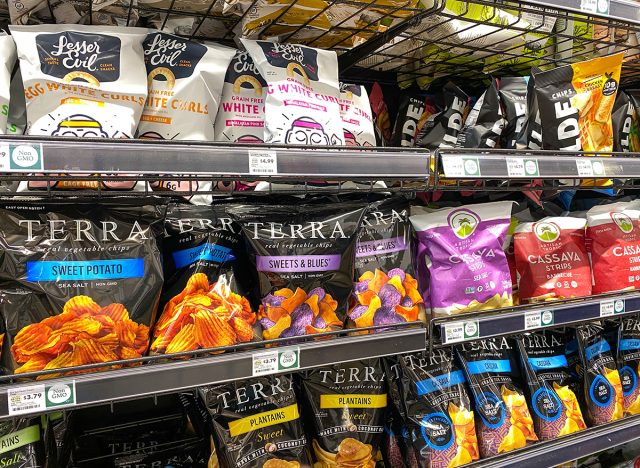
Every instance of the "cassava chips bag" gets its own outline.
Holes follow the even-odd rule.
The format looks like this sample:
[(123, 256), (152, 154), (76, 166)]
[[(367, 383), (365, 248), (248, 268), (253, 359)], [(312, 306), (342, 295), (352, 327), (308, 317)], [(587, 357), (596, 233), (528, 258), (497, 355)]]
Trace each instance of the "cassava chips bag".
[(268, 84), (269, 90), (266, 96), (265, 115), (265, 143), (283, 143), (295, 145), (344, 145), (344, 134), (340, 112), (339, 97), (338, 66), (336, 52), (299, 45), (241, 39), (261, 75)]
[(355, 243), (365, 207), (350, 202), (330, 205), (311, 204), (291, 205), (245, 205), (233, 207), (232, 215), (242, 228), (244, 236), (249, 246), (251, 260), (258, 273), (261, 303), (258, 318), (263, 329), (263, 338), (269, 340), (342, 329), (346, 317), (349, 297), (352, 292)]
[(530, 442), (537, 441), (533, 423), (525, 397), (517, 381), (519, 374), (513, 340), (506, 337), (499, 337), (456, 345), (456, 350), (466, 376), (474, 403), (476, 426), (481, 458), (485, 458), (524, 447)]
[(640, 315), (623, 318), (618, 329), (617, 360), (623, 395), (623, 403), (625, 415), (633, 415), (640, 414)]
[[(417, 236), (416, 263), (428, 265), (430, 280), (419, 269), (418, 274), (422, 297), (429, 300), (433, 315), (449, 315), (458, 313), (512, 306), (512, 286), (509, 269), (505, 253), (507, 233), (510, 225), (512, 202), (495, 202), (438, 210), (431, 213), (418, 214), (410, 217)], [(430, 289), (425, 287), (430, 282)]]
[(340, 113), (344, 129), (345, 144), (348, 146), (376, 146), (376, 141), (372, 113), (368, 95), (364, 86), (345, 83), (340, 83)]
[(146, 353), (149, 343), (149, 330), (154, 320), (163, 280), (162, 266), (157, 238), (162, 232), (163, 206), (145, 205), (143, 200), (120, 200), (98, 204), (68, 200), (51, 203), (25, 203), (7, 205), (0, 210), (0, 279), (6, 283), (0, 303), (0, 311), (6, 323), (7, 343), (3, 358), (5, 367), (16, 373), (21, 373), (140, 357)]
[(253, 276), (247, 267), (248, 259), (240, 227), (227, 215), (225, 204), (202, 207), (183, 205), (171, 205), (165, 218), (164, 261), (165, 282), (160, 304), (162, 312), (154, 328), (151, 353), (170, 353), (233, 345), (256, 339), (253, 328), (256, 323), (256, 314), (246, 296), (253, 286)]
[(537, 222), (519, 224), (515, 231), (514, 242), (516, 265), (519, 282), (519, 296), (522, 303), (587, 296), (591, 295), (591, 269), (585, 243), (585, 228), (586, 222), (585, 218), (562, 217), (548, 217)]

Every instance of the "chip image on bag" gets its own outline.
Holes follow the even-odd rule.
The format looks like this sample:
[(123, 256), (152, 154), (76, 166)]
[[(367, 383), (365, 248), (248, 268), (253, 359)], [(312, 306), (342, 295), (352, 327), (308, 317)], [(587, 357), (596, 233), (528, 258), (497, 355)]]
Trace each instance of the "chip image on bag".
[(4, 367), (15, 374), (143, 357), (149, 345), (149, 330), (153, 323), (163, 282), (163, 276), (158, 239), (162, 232), (163, 205), (145, 205), (145, 200), (131, 201), (121, 199), (116, 202), (95, 203), (66, 200), (53, 203), (23, 203), (0, 208), (0, 254), (2, 258), (0, 278), (6, 284), (0, 299), (0, 310), (6, 326), (6, 348), (2, 358)]
[(429, 468), (452, 468), (464, 465), (478, 459), (479, 453), (474, 417), (469, 396), (465, 387), (466, 381), (463, 371), (456, 363), (451, 348), (434, 350), (430, 355), (426, 353), (411, 354), (400, 357), (402, 387), (407, 420), (419, 466)]
[(592, 289), (591, 270), (585, 242), (585, 233), (586, 219), (570, 217), (548, 217), (533, 223), (522, 223), (515, 229), (514, 240), (515, 258), (519, 285), (518, 290), (521, 303), (540, 302), (556, 299), (589, 296)]
[(249, 262), (240, 226), (232, 222), (224, 204), (207, 207), (172, 205), (168, 208), (165, 220), (165, 238), (163, 243), (164, 273), (165, 281), (160, 303), (161, 314), (154, 328), (151, 353), (173, 353), (199, 349), (229, 346), (258, 339), (258, 333), (254, 330), (256, 323), (256, 314), (247, 297), (254, 284), (254, 279), (248, 267)]
[[(512, 286), (508, 264), (505, 253), (507, 236), (511, 218), (512, 202), (495, 202), (482, 204), (470, 205), (458, 208), (447, 208), (428, 213), (412, 215), (410, 219), (417, 236), (416, 260), (421, 296), (430, 303), (432, 315), (439, 316), (512, 306)], [(427, 265), (430, 278), (420, 269), (420, 265)]]
[(211, 417), (212, 432), (218, 442), (217, 453), (222, 466), (233, 468), (312, 468), (300, 409), (293, 386), (293, 378), (290, 374), (255, 378), (242, 382), (236, 382), (200, 388), (199, 393)]
[(640, 414), (640, 317), (636, 316), (623, 318), (618, 328), (617, 357), (618, 368), (623, 396), (624, 415), (633, 415)]
[(365, 209), (361, 204), (347, 202), (330, 205), (311, 204), (289, 205), (233, 205), (232, 218), (240, 225), (250, 250), (251, 261), (258, 273), (261, 303), (258, 313), (258, 318), (263, 330), (263, 339), (268, 340), (339, 330), (343, 327), (353, 286), (354, 254), (357, 235)]
[(498, 337), (457, 345), (455, 349), (468, 383), (475, 410), (475, 417), (480, 456), (484, 458), (524, 447), (529, 443), (538, 440), (531, 415), (524, 395), (518, 382), (519, 372), (513, 340), (506, 337)]
[(576, 327), (576, 334), (583, 381), (583, 390), (586, 407), (586, 417), (591, 427), (618, 420), (623, 417), (623, 393), (620, 376), (610, 346), (604, 336), (604, 330), (600, 325), (589, 324)]
[(340, 113), (344, 129), (345, 144), (348, 146), (376, 146), (376, 141), (372, 113), (368, 95), (364, 86), (345, 83), (340, 83)]
[(313, 369), (299, 374), (304, 403), (305, 414), (309, 415), (310, 432), (313, 437), (312, 445), (316, 460), (313, 468), (336, 468), (340, 467), (373, 468), (380, 448), (387, 407), (387, 382), (381, 360), (377, 358), (368, 359)]
[(411, 246), (411, 225), (409, 221), (409, 201), (403, 197), (396, 197), (375, 202), (370, 205), (363, 219), (356, 246), (355, 274), (357, 280), (354, 285), (353, 304), (348, 313), (350, 323), (356, 327), (366, 327), (417, 321), (425, 321), (424, 302), (418, 290), (418, 284), (413, 270)]
[(529, 408), (531, 409), (536, 433), (541, 440), (552, 440), (560, 436), (567, 435), (586, 428), (581, 409), (576, 395), (579, 394), (580, 384), (571, 371), (565, 353), (566, 345), (570, 338), (564, 330), (546, 330), (539, 332), (526, 334), (518, 338), (517, 342), (523, 366), (523, 373), (528, 387), (529, 401)]

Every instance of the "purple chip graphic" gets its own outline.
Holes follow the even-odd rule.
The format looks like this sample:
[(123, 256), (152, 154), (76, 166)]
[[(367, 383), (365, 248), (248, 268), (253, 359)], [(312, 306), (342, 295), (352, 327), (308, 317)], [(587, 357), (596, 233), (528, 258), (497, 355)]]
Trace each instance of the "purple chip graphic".
[(325, 321), (322, 317), (319, 316), (313, 321), (312, 326), (319, 329), (323, 329), (327, 327), (327, 325)]
[(282, 302), (287, 298), (283, 296), (278, 296), (271, 294), (269, 294), (263, 298), (263, 305), (267, 306), (278, 307), (276, 306), (281, 306)]
[(370, 282), (370, 280), (364, 280), (355, 283), (355, 291), (361, 293), (366, 291)]
[(264, 329), (268, 329), (274, 326), (275, 324), (276, 323), (266, 317), (261, 319), (260, 318), (260, 323), (263, 328)]
[(394, 307), (397, 305), (399, 305), (402, 298), (401, 294), (393, 285), (389, 284), (385, 284), (379, 291), (378, 295), (381, 301), (382, 306), (387, 307)]
[(357, 305), (357, 306), (353, 308), (349, 315), (350, 319), (354, 320), (360, 317), (367, 311), (368, 307), (364, 305)]
[(403, 307), (408, 307), (406, 308), (413, 307), (413, 302), (409, 296), (404, 296), (406, 297), (402, 298), (400, 305)]
[(292, 326), (282, 331), (284, 332), (280, 334), (279, 338), (286, 338), (304, 335), (306, 331), (305, 329), (300, 330), (293, 327), (295, 326)]
[(308, 297), (311, 297), (312, 295), (316, 295), (318, 296), (318, 300), (319, 302), (323, 300), (326, 294), (324, 289), (319, 287), (313, 289), (308, 293)]
[(291, 324), (291, 328), (302, 329), (302, 334), (306, 330), (306, 326), (311, 325), (313, 318), (313, 312), (308, 304), (303, 303), (295, 309), (291, 316), (292, 323)]
[(398, 268), (394, 268), (387, 273), (387, 275), (390, 279), (394, 277), (395, 276), (399, 276), (402, 282), (404, 282), (406, 277), (405, 273), (402, 269)]
[(389, 307), (381, 307), (375, 312), (373, 322), (374, 326), (383, 325), (390, 325), (405, 322), (406, 320), (401, 315), (397, 314), (393, 308)]

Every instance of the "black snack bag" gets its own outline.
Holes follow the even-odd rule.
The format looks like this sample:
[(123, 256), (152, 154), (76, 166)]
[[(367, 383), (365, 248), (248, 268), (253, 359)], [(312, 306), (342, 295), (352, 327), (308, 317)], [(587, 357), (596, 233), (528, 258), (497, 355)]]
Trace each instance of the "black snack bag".
[(617, 94), (612, 113), (612, 124), (614, 140), (614, 144), (613, 151), (622, 152), (636, 152), (640, 150), (640, 132), (638, 116), (638, 106), (640, 103), (640, 90), (619, 90)]
[(314, 369), (300, 374), (301, 385), (305, 406), (305, 413), (309, 418), (309, 424), (313, 439), (312, 444), (316, 460), (326, 466), (347, 466), (366, 467), (371, 466), (377, 456), (382, 437), (387, 407), (387, 383), (381, 360), (374, 358)]
[(477, 101), (469, 113), (462, 129), (459, 134), (455, 147), (468, 148), (497, 148), (505, 125), (505, 120), (503, 116), (498, 93), (498, 84), (497, 79), (493, 78), (489, 87)]
[(347, 312), (349, 298), (353, 288), (354, 252), (357, 235), (365, 209), (364, 205), (351, 203), (336, 203), (332, 204), (266, 205), (239, 205), (233, 207), (233, 218), (241, 225), (250, 250), (250, 259), (258, 272), (261, 301), (258, 318), (263, 329), (263, 337), (268, 340), (342, 329)]
[(523, 393), (518, 384), (519, 373), (516, 355), (512, 338), (501, 337), (460, 344), (455, 347), (470, 388), (476, 412), (476, 425), (480, 456), (484, 458), (527, 446), (528, 442), (537, 441), (532, 419)]
[(591, 426), (601, 425), (622, 418), (623, 414), (623, 392), (619, 373), (609, 344), (605, 338), (604, 330), (600, 325), (588, 324), (576, 327), (576, 336), (580, 358), (581, 372), (583, 380), (583, 392), (586, 405), (586, 418)]
[(0, 297), (0, 311), (5, 321), (7, 337), (3, 358), (3, 365), (15, 373), (20, 373), (141, 357), (147, 350), (149, 343), (149, 329), (154, 320), (163, 280), (159, 242), (165, 206), (145, 204), (144, 200), (119, 199), (100, 203), (66, 200), (53, 203), (21, 202), (0, 207), (0, 279), (7, 284)]
[(0, 466), (15, 468), (45, 468), (45, 449), (42, 437), (42, 429), (40, 423), (40, 418), (33, 418), (29, 419), (11, 419), (0, 422)]
[(434, 349), (432, 353), (419, 353), (406, 355), (401, 357), (403, 399), (405, 404), (410, 435), (419, 466), (429, 468), (454, 467), (469, 463), (479, 458), (477, 437), (471, 402), (465, 386), (466, 380), (463, 372), (454, 360), (452, 350), (448, 349)]
[[(240, 226), (233, 222), (224, 204), (210, 206), (170, 205), (165, 219), (164, 270), (165, 281), (160, 303), (163, 311), (154, 328), (151, 352), (161, 354), (232, 345), (258, 339), (258, 332), (253, 328), (256, 323), (256, 314), (247, 297), (254, 287), (255, 283)], [(189, 305), (198, 303), (198, 308)]]
[(623, 403), (625, 415), (633, 415), (640, 414), (640, 316), (636, 315), (622, 319), (619, 328), (617, 347), (617, 360), (623, 395)]
[(294, 389), (292, 375), (281, 375), (255, 378), (242, 382), (236, 382), (199, 388), (200, 395), (211, 416), (212, 431), (218, 446), (218, 456), (227, 468), (275, 468), (284, 467), (291, 468), (310, 467), (311, 463), (307, 448), (307, 442)]
[(457, 141), (459, 133), (462, 128), (469, 109), (470, 99), (468, 95), (451, 82), (447, 82), (442, 90), (444, 101), (444, 110), (428, 118), (427, 122), (423, 126), (416, 138), (416, 146), (434, 150), (440, 147), (445, 148), (453, 148)]
[(535, 87), (535, 77), (534, 72), (534, 68), (530, 77), (528, 77), (526, 96), (526, 107), (527, 111), (525, 120), (523, 126), (516, 136), (516, 149), (527, 149), (538, 150), (542, 149), (542, 125)]
[(396, 117), (394, 128), (391, 140), (391, 146), (401, 147), (413, 147), (416, 139), (417, 124), (425, 108), (425, 101), (423, 97), (417, 97), (405, 95), (400, 102), (398, 113)]
[(560, 436), (570, 434), (586, 428), (577, 396), (580, 392), (580, 384), (570, 370), (565, 351), (569, 337), (565, 331), (559, 330), (546, 330), (524, 335), (517, 339), (518, 346), (523, 366), (523, 373), (526, 379), (529, 392), (529, 405), (531, 409), (536, 432), (541, 440), (552, 440)]
[(352, 305), (348, 314), (351, 324), (356, 327), (363, 327), (401, 323), (425, 319), (424, 302), (418, 290), (418, 286), (412, 263), (411, 240), (411, 224), (408, 219), (410, 206), (408, 199), (404, 197), (393, 197), (370, 204), (361, 225), (355, 250), (355, 284)]
[(501, 77), (499, 83), (499, 95), (504, 111), (504, 117), (506, 121), (505, 127), (502, 133), (500, 147), (506, 149), (512, 149), (516, 148), (517, 137), (524, 128), (527, 115), (527, 88), (529, 77)]

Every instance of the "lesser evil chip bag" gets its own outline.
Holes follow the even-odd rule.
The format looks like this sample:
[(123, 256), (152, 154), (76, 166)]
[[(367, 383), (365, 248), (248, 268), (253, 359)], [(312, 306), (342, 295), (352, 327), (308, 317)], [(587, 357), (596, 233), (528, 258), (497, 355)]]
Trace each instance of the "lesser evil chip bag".
[(567, 65), (546, 71), (535, 73), (535, 88), (542, 124), (544, 149), (597, 152), (602, 151), (613, 151), (613, 136), (611, 115), (619, 83), (623, 54), (616, 54)]
[(637, 109), (639, 94), (639, 90), (631, 90), (627, 91), (619, 90), (614, 105), (612, 113), (612, 126), (614, 138), (613, 151), (620, 152), (634, 152), (640, 150), (640, 131), (638, 119)]
[(42, 430), (39, 417), (37, 418), (11, 419), (5, 420), (0, 422), (0, 463), (7, 467), (18, 468), (43, 468), (50, 465), (45, 460), (45, 451)]
[(420, 96), (416, 96), (404, 95), (400, 101), (398, 113), (396, 117), (393, 133), (391, 141), (391, 146), (413, 147), (415, 142), (418, 122), (424, 111), (425, 107), (425, 99)]
[(516, 149), (529, 149), (538, 150), (542, 149), (542, 124), (538, 102), (537, 95), (535, 91), (535, 75), (532, 74), (528, 79), (526, 95), (526, 117), (523, 126), (516, 136)]
[(2, 63), (0, 66), (0, 134), (4, 134), (7, 127), (7, 119), (9, 114), (10, 98), (9, 94), (12, 74), (16, 60), (16, 48), (13, 37), (6, 34), (0, 34), (0, 52), (2, 59)]
[(300, 45), (242, 39), (243, 44), (252, 58), (258, 70), (269, 86), (265, 106), (265, 143), (282, 143), (298, 145), (344, 145), (344, 133), (340, 116), (338, 70), (337, 56), (335, 52)]
[(640, 258), (640, 206), (633, 203), (618, 202), (611, 204), (596, 206), (587, 212), (587, 247), (591, 258), (593, 277), (593, 293), (596, 294), (627, 289), (640, 289), (640, 266), (638, 262)]
[(309, 417), (308, 423), (313, 437), (312, 445), (316, 460), (316, 467), (329, 468), (339, 466), (348, 466), (373, 468), (382, 437), (387, 407), (387, 383), (381, 360), (377, 358), (373, 358), (314, 369), (300, 374), (302, 392), (304, 396), (305, 412)]
[(527, 85), (530, 77), (504, 77), (499, 79), (499, 93), (500, 101), (504, 109), (504, 117), (506, 121), (501, 137), (500, 147), (506, 149), (512, 149), (516, 148), (517, 137), (522, 131), (524, 127), (527, 115)]
[(519, 224), (515, 231), (514, 244), (516, 265), (519, 282), (519, 296), (521, 303), (544, 301), (554, 299), (589, 296), (592, 289), (590, 264), (585, 243), (585, 233), (586, 219), (570, 217), (547, 217), (537, 222)]
[(565, 353), (565, 349), (568, 338), (566, 332), (559, 330), (547, 330), (534, 333), (526, 334), (518, 338), (517, 342), (523, 366), (523, 375), (528, 386), (529, 404), (534, 423), (536, 433), (541, 440), (552, 440), (560, 436), (570, 434), (586, 428), (578, 398), (580, 386), (578, 381), (570, 370)]
[(480, 456), (484, 458), (524, 447), (530, 442), (538, 440), (534, 430), (533, 421), (524, 395), (518, 383), (519, 370), (513, 341), (509, 338), (499, 337), (461, 344), (455, 347), (468, 382), (475, 410), (476, 429), (479, 443)]
[(477, 101), (469, 113), (464, 125), (457, 138), (456, 147), (469, 148), (497, 148), (505, 125), (505, 121), (502, 110), (498, 93), (498, 81), (494, 78), (488, 88)]
[(165, 282), (160, 304), (161, 314), (153, 330), (152, 353), (170, 353), (232, 345), (256, 339), (253, 328), (256, 323), (256, 314), (246, 296), (253, 287), (253, 280), (240, 227), (231, 220), (224, 205), (201, 207), (182, 205), (170, 205), (165, 219), (164, 268)]
[(603, 328), (595, 323), (577, 327), (576, 332), (583, 384), (583, 392), (586, 405), (585, 417), (591, 426), (601, 425), (622, 418), (623, 414), (623, 393), (619, 373), (610, 346), (605, 338)]
[(623, 403), (625, 415), (633, 415), (640, 414), (640, 316), (631, 316), (622, 319), (618, 328), (617, 357), (617, 361), (623, 395)]
[(425, 321), (424, 302), (418, 290), (418, 285), (412, 265), (411, 238), (411, 225), (409, 221), (409, 201), (403, 197), (395, 197), (372, 203), (363, 219), (356, 246), (355, 276), (356, 280), (353, 297), (353, 304), (348, 313), (348, 317), (355, 327), (364, 327), (391, 324), (420, 320)]
[(479, 458), (479, 452), (474, 417), (469, 396), (465, 387), (466, 380), (463, 371), (456, 363), (451, 349), (434, 349), (432, 353), (409, 354), (401, 357), (403, 395), (410, 435), (413, 446), (418, 457), (419, 466), (430, 468), (445, 468), (461, 466)]
[(368, 95), (364, 86), (345, 83), (340, 83), (340, 113), (344, 129), (344, 137), (346, 146), (376, 146), (376, 141), (372, 113)]
[(330, 205), (311, 204), (291, 205), (245, 205), (233, 207), (232, 214), (242, 229), (250, 249), (251, 260), (258, 273), (261, 302), (258, 317), (263, 330), (263, 337), (268, 340), (341, 329), (347, 314), (348, 301), (352, 290), (356, 239), (365, 208), (360, 204), (341, 203)]
[[(512, 306), (512, 284), (505, 252), (508, 229), (510, 225), (512, 202), (495, 202), (485, 204), (469, 205), (459, 208), (449, 208), (412, 216), (410, 218), (417, 236), (416, 265), (428, 265), (430, 279), (425, 277), (424, 271), (418, 268), (419, 282), (422, 296), (430, 305), (433, 315), (448, 315), (465, 312)], [(425, 288), (430, 283), (430, 288)]]
[(98, 204), (66, 200), (53, 203), (22, 203), (3, 206), (0, 210), (0, 279), (6, 283), (0, 299), (0, 310), (6, 326), (6, 348), (2, 359), (5, 367), (15, 373), (21, 373), (140, 357), (146, 352), (149, 344), (149, 329), (154, 320), (163, 280), (163, 275), (158, 238), (161, 233), (164, 207), (144, 204), (145, 200), (135, 201), (120, 200)]
[(301, 418), (301, 412), (293, 387), (293, 379), (291, 375), (281, 375), (256, 378), (245, 381), (200, 388), (199, 392), (211, 416), (212, 431), (218, 443), (218, 456), (223, 466), (231, 468), (309, 468), (311, 464), (307, 448), (308, 444)]

